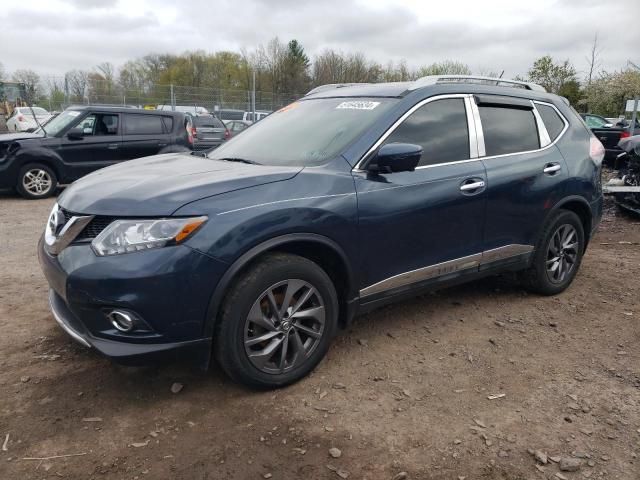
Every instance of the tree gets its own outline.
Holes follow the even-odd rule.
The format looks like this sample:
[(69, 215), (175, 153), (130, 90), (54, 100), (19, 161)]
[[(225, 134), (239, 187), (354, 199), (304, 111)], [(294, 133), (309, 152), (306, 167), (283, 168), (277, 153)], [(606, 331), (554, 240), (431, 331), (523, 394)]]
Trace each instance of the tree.
[(528, 77), (529, 81), (539, 84), (545, 88), (549, 92), (559, 94), (560, 89), (568, 82), (577, 81), (575, 69), (567, 59), (562, 63), (556, 64), (551, 56), (547, 55), (536, 60), (528, 73)]
[(590, 111), (605, 116), (617, 116), (623, 113), (626, 100), (631, 99), (640, 94), (640, 71), (629, 67), (628, 69), (613, 73), (601, 72), (598, 77), (593, 79), (591, 84), (585, 88), (585, 99)]
[(308, 89), (310, 82), (309, 69), (310, 65), (310, 61), (302, 46), (297, 40), (293, 39), (288, 43), (284, 61), (283, 87), (282, 90), (287, 93), (296, 92), (303, 92)]
[(596, 72), (598, 68), (600, 68), (601, 63), (599, 59), (600, 51), (598, 47), (598, 33), (596, 32), (594, 36), (594, 40), (589, 55), (585, 58), (588, 64), (587, 77), (587, 85), (591, 85), (593, 77)]
[(0, 61), (0, 81), (3, 81), (6, 74), (5, 71), (3, 64)]
[(418, 77), (433, 75), (471, 75), (471, 70), (466, 64), (456, 61), (446, 60), (441, 62), (437, 62), (430, 65), (421, 67), (418, 71)]
[(40, 78), (38, 74), (32, 70), (26, 69), (20, 69), (15, 71), (12, 77), (14, 82), (22, 83), (25, 87), (26, 101), (29, 103), (34, 103), (38, 97), (40, 90)]
[(72, 98), (72, 101), (79, 102), (83, 102), (85, 98), (88, 80), (88, 72), (81, 70), (71, 70), (65, 74), (65, 87)]

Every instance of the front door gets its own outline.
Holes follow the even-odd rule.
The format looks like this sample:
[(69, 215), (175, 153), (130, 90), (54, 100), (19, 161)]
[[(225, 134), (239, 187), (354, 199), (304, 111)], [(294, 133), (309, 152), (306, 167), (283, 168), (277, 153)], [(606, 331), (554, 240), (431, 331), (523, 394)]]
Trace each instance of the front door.
[(486, 196), (486, 176), (483, 164), (477, 157), (475, 129), (468, 126), (473, 120), (468, 112), (469, 97), (463, 94), (424, 100), (409, 111), (404, 121), (378, 143), (411, 143), (423, 146), (423, 156), (415, 171), (384, 174), (375, 174), (364, 171), (354, 171), (358, 203), (363, 280), (360, 293), (363, 301), (397, 292), (424, 282), (456, 276), (462, 273), (477, 271), (482, 251)]
[(83, 133), (82, 138), (70, 138), (65, 135), (60, 141), (58, 152), (65, 164), (68, 175), (67, 181), (72, 181), (100, 168), (114, 164), (121, 160), (121, 151), (122, 137), (119, 113), (99, 113), (95, 112), (83, 117), (73, 128), (81, 128)]

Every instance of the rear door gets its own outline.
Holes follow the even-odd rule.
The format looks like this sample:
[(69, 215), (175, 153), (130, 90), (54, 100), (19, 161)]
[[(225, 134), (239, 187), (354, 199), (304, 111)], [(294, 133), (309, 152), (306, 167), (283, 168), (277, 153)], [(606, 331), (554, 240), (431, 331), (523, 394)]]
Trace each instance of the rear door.
[(74, 180), (100, 168), (114, 164), (121, 160), (122, 132), (121, 117), (118, 113), (91, 111), (72, 127), (82, 129), (84, 137), (77, 139), (70, 139), (65, 135), (60, 140), (57, 150), (66, 165), (69, 176), (68, 180)]
[[(566, 121), (554, 106), (522, 99), (489, 95), (475, 95), (473, 106), (480, 125), (478, 142), (487, 174), (487, 209), (484, 242), (485, 253), (482, 268), (494, 266), (498, 263), (509, 263), (524, 260), (533, 250), (539, 231), (548, 212), (563, 196), (568, 173), (564, 159), (555, 144), (556, 139), (566, 130)], [(538, 105), (548, 119), (549, 129), (543, 123), (540, 112), (534, 105)]]
[(122, 149), (124, 160), (133, 159), (157, 154), (164, 148), (171, 144), (172, 117), (167, 117), (157, 114), (127, 113), (123, 115), (124, 119), (123, 144)]

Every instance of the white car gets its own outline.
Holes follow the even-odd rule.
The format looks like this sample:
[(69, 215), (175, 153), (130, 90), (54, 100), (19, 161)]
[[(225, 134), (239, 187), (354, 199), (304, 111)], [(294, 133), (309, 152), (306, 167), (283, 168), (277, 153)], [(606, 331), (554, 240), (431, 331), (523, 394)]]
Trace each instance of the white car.
[(39, 107), (17, 107), (7, 120), (6, 125), (9, 132), (22, 132), (31, 129), (35, 129), (46, 122), (51, 118), (51, 114), (43, 108)]

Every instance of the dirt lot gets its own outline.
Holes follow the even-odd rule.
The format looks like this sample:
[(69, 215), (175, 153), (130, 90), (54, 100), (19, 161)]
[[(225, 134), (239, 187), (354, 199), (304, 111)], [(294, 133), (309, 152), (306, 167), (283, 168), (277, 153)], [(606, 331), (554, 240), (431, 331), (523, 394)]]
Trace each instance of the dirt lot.
[[(36, 260), (35, 245), (53, 200), (31, 202), (0, 196), (0, 447), (0, 479), (94, 478), (104, 479), (209, 479), (228, 478), (389, 479), (396, 478), (421, 479), (559, 479), (558, 457), (580, 460), (578, 472), (561, 472), (567, 478), (640, 479), (640, 384), (640, 223), (609, 208), (572, 288), (556, 298), (544, 298), (527, 294), (508, 278), (491, 279), (417, 298), (364, 316), (336, 338), (329, 354), (312, 376), (282, 391), (256, 393), (235, 385), (215, 369), (204, 375), (186, 366), (121, 368), (73, 343), (55, 324), (47, 308), (47, 287)], [(539, 466), (529, 449), (548, 454), (548, 464)], [(174, 381), (185, 385), (178, 394), (170, 392)], [(329, 455), (332, 446), (342, 450), (338, 459)]]

